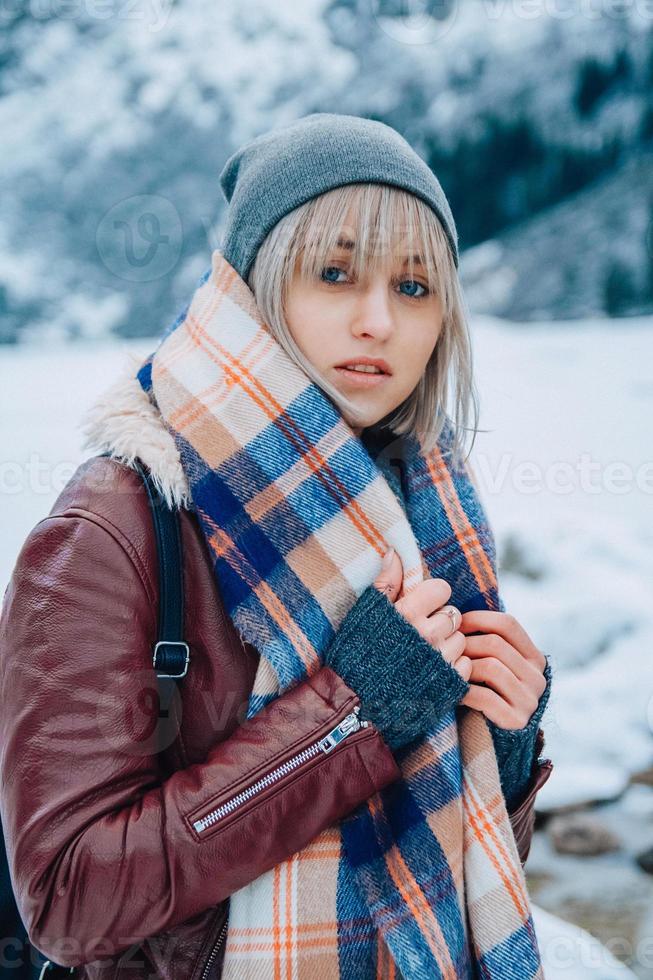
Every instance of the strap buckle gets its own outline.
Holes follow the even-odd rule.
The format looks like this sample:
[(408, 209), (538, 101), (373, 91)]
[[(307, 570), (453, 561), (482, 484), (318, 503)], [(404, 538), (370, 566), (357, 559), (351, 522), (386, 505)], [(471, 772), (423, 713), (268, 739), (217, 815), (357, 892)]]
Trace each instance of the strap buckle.
[[(153, 656), (153, 666), (156, 671), (159, 678), (181, 678), (186, 675), (189, 663), (190, 655), (189, 645), (184, 641), (159, 640), (155, 645)], [(157, 665), (157, 661), (158, 651), (160, 647), (180, 647), (184, 649), (185, 660), (182, 672), (170, 673), (160, 672)]]
[(57, 980), (58, 977), (71, 976), (76, 972), (76, 967), (71, 967), (67, 968), (54, 963), (48, 959), (44, 963), (39, 974), (39, 980)]

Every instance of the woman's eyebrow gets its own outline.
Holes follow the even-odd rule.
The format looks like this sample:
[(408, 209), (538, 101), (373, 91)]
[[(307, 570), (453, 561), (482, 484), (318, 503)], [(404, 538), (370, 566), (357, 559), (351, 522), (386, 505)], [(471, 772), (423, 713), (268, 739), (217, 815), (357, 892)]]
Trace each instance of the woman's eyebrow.
[[(336, 247), (349, 251), (353, 251), (355, 247), (355, 241), (347, 237), (339, 237), (336, 243)], [(418, 265), (423, 266), (422, 258), (418, 254), (414, 254), (412, 258), (414, 263)], [(403, 265), (409, 265), (409, 256), (405, 256)]]

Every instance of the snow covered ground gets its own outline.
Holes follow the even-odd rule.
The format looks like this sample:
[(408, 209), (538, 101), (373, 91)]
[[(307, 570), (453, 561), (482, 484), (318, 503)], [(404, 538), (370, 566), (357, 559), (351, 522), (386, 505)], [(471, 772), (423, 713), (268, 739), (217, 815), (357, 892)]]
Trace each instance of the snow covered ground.
[[(486, 317), (475, 317), (472, 325), (482, 417), (472, 459), (498, 543), (501, 585), (506, 604), (552, 661), (555, 679), (544, 720), (545, 754), (554, 760), (555, 770), (537, 798), (542, 811), (572, 802), (612, 799), (626, 785), (631, 774), (653, 766), (653, 438), (653, 318), (528, 325), (513, 324)], [(146, 355), (156, 344), (152, 341), (4, 348), (0, 358), (0, 406), (4, 423), (0, 469), (0, 591), (4, 588), (25, 535), (44, 516), (84, 455), (79, 448), (78, 416), (121, 368), (127, 350)], [(604, 955), (593, 957), (591, 940), (547, 915), (551, 911), (616, 941), (612, 951), (642, 978), (653, 978), (653, 878), (638, 870), (633, 853), (653, 845), (653, 787), (632, 785), (620, 800), (595, 810), (623, 840), (623, 849), (594, 859), (557, 855), (545, 833), (537, 832), (527, 867), (538, 908), (538, 932), (548, 944), (547, 978), (608, 980), (626, 975)], [(629, 949), (623, 952), (614, 907), (627, 919)]]

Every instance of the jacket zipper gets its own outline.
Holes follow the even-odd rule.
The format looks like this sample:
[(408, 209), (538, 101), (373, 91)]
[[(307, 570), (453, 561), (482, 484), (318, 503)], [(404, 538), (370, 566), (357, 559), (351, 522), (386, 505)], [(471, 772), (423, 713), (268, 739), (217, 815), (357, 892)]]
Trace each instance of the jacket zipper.
[(222, 818), (232, 813), (240, 806), (254, 797), (283, 776), (295, 769), (321, 752), (328, 753), (349, 735), (358, 730), (369, 726), (369, 722), (359, 720), (360, 705), (355, 705), (352, 711), (348, 714), (328, 733), (257, 780), (251, 785), (199, 819), (194, 821), (192, 826), (199, 835), (211, 827)]
[(201, 975), (201, 980), (205, 980), (208, 976), (212, 965), (218, 953), (226, 935), (228, 924), (228, 911), (227, 915), (207, 961)]

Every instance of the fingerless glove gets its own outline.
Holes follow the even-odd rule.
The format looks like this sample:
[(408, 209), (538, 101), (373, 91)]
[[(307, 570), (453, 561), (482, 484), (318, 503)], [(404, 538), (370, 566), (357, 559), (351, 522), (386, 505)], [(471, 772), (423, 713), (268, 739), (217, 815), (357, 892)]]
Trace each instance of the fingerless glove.
[(425, 734), (465, 695), (470, 686), (436, 648), (432, 646), (400, 612), (384, 593), (371, 584), (361, 595), (348, 612), (325, 653), (324, 660), (358, 695), (361, 701), (360, 720), (370, 720), (379, 730), (390, 748), (395, 750)]

